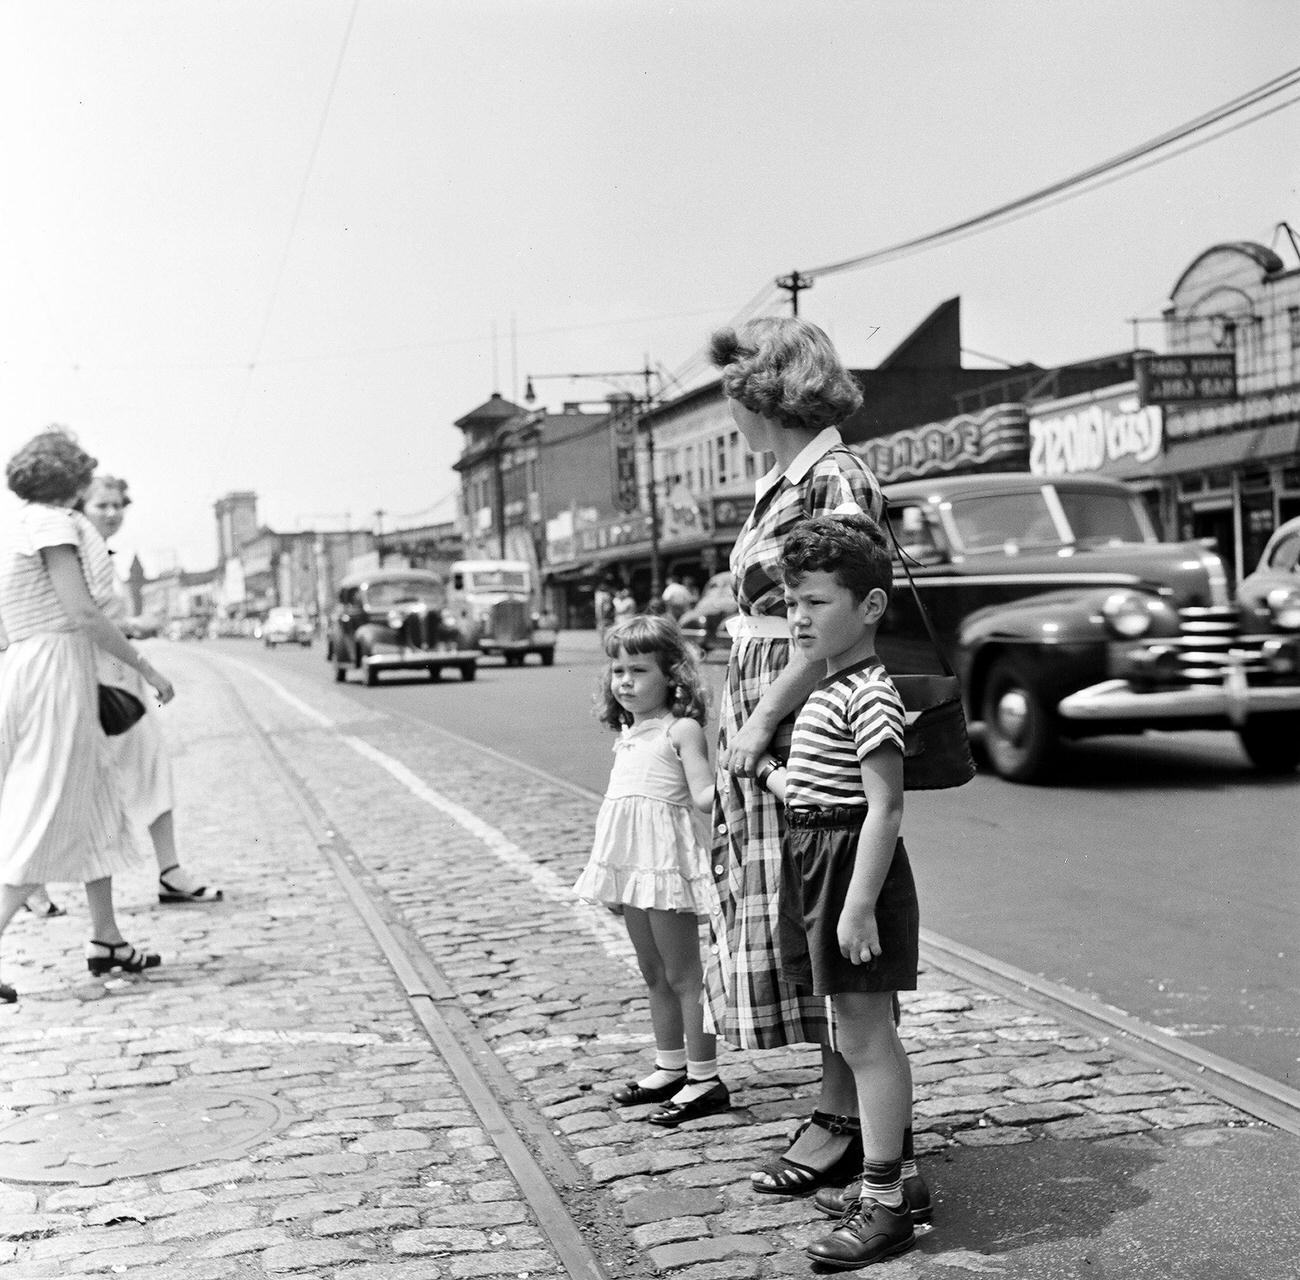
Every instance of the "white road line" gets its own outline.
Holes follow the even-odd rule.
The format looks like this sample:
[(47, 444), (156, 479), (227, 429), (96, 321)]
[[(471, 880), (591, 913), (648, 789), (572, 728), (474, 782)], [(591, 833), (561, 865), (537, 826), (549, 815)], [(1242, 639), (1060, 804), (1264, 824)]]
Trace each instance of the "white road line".
[(500, 831), (461, 805), (432, 788), (403, 763), (360, 738), (340, 732), (336, 721), (296, 696), (278, 682), (247, 662), (215, 654), (218, 661), (237, 668), (258, 680), (284, 702), (318, 726), (337, 732), (341, 741), (365, 759), (383, 769), (417, 799), (444, 814), (481, 843), (503, 865), (533, 885), (538, 893), (574, 915), (596, 938), (607, 955), (639, 975), (639, 969), (627, 935), (606, 910), (579, 902), (568, 884), (547, 868), (539, 865), (526, 852)]

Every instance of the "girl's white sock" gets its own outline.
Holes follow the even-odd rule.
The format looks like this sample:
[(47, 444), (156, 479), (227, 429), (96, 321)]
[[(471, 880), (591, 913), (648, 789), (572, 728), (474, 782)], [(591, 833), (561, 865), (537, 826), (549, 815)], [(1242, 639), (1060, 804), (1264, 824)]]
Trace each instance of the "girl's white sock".
[(682, 1105), (706, 1093), (718, 1083), (718, 1070), (716, 1058), (711, 1060), (686, 1062), (687, 1079), (680, 1091), (672, 1097), (673, 1102)]
[(687, 1054), (685, 1048), (675, 1050), (657, 1049), (655, 1059), (656, 1070), (648, 1076), (639, 1080), (638, 1085), (643, 1089), (662, 1088), (678, 1080), (687, 1065)]

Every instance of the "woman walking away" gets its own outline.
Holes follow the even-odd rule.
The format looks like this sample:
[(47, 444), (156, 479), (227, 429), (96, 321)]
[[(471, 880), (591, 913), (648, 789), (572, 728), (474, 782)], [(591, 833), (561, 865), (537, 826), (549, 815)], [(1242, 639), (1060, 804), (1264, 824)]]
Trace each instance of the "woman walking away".
[[(138, 826), (148, 829), (159, 870), (158, 896), (160, 903), (212, 903), (223, 899), (222, 891), (204, 884), (181, 864), (176, 849), (173, 811), (174, 805), (171, 762), (157, 717), (150, 710), (133, 728), (108, 740), (129, 816)], [(127, 481), (111, 476), (94, 477), (82, 503), (83, 512), (107, 543), (119, 532), (129, 499)], [(99, 682), (125, 689), (148, 705), (144, 681), (137, 672), (106, 652), (98, 653)], [(120, 622), (129, 612), (120, 575), (112, 574), (113, 598), (106, 611), (113, 620)]]
[(676, 623), (665, 617), (634, 616), (610, 630), (603, 643), (610, 663), (596, 696), (600, 720), (620, 734), (608, 788), (598, 816), (591, 857), (574, 890), (581, 898), (610, 907), (623, 915), (647, 987), (656, 1048), (655, 1071), (615, 1092), (618, 1105), (665, 1104), (648, 1119), (667, 1128), (728, 1109), (730, 1097), (717, 1072), (715, 1038), (703, 1028), (699, 916), (709, 914), (714, 900), (705, 846), (701, 838), (702, 814), (713, 805), (714, 787), (703, 728), (707, 702), (698, 669)]
[[(94, 649), (102, 648), (142, 675), (164, 703), (173, 697), (172, 685), (141, 656), (102, 611), (108, 595), (96, 599), (86, 585), (103, 581), (108, 551), (87, 519), (71, 509), (89, 484), (96, 462), (59, 428), (38, 435), (10, 459), (6, 471), (9, 487), (23, 502), (0, 545), (0, 624), (9, 642), (0, 660), (0, 935), (38, 884), (79, 880), (85, 884), (92, 931), (85, 955), (91, 973), (139, 972), (160, 964), (160, 957), (129, 945), (122, 937), (113, 909), (111, 876), (136, 861), (135, 846), (99, 719)], [(18, 996), (13, 986), (0, 982), (0, 1001), (13, 1003)]]

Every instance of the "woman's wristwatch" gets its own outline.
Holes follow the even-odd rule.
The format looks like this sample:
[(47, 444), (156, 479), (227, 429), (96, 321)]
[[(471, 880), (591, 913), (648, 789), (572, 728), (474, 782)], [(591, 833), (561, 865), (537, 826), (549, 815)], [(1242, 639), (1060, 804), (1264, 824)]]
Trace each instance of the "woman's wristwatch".
[(772, 756), (765, 766), (761, 767), (756, 776), (756, 781), (762, 790), (766, 790), (768, 782), (774, 772), (779, 768), (784, 767), (783, 763)]

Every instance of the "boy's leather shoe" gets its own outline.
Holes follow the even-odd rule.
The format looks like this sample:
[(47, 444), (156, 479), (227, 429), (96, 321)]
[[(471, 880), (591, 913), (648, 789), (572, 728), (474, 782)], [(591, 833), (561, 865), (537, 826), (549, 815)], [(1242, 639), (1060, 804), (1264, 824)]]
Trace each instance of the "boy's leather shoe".
[[(914, 1224), (923, 1224), (931, 1221), (933, 1214), (931, 1195), (924, 1178), (918, 1173), (902, 1179), (902, 1193)], [(818, 1211), (829, 1217), (840, 1217), (844, 1215), (853, 1201), (861, 1196), (861, 1182), (857, 1179), (842, 1190), (830, 1187), (818, 1189), (813, 1202)]]
[(812, 1243), (806, 1250), (807, 1256), (824, 1267), (841, 1270), (856, 1269), (908, 1251), (914, 1246), (915, 1238), (910, 1213), (905, 1203), (895, 1208), (869, 1199), (852, 1202), (848, 1211), (830, 1234)]

